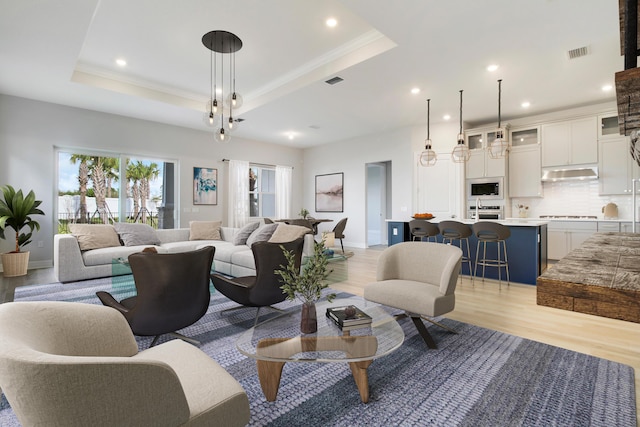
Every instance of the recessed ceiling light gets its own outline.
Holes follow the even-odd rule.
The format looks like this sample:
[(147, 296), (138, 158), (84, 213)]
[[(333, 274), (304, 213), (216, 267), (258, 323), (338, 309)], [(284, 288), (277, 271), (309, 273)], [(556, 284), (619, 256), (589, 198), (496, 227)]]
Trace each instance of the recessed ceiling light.
[(334, 18), (328, 18), (325, 23), (327, 24), (325, 25), (332, 28), (337, 26), (337, 20)]
[(607, 84), (602, 87), (602, 91), (603, 91), (607, 92), (612, 90), (613, 89), (612, 85)]
[(416, 87), (415, 87), (411, 89), (411, 93), (415, 95), (419, 93), (420, 93), (420, 89)]
[(450, 120), (451, 116), (447, 114), (443, 116), (443, 119), (446, 120)]
[(496, 71), (499, 67), (499, 66), (495, 64), (492, 64), (487, 67), (487, 71), (492, 72)]
[(530, 107), (530, 102), (526, 101), (524, 103), (523, 101), (521, 105), (523, 108), (527, 108)]
[(127, 65), (127, 63), (125, 59), (119, 58), (117, 59), (116, 60), (116, 64), (121, 67), (123, 67)]

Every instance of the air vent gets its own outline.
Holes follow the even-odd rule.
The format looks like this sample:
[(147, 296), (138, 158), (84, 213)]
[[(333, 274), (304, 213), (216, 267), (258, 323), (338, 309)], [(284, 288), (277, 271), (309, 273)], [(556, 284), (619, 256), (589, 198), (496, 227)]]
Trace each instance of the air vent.
[(568, 51), (568, 56), (570, 60), (585, 56), (589, 54), (589, 50), (588, 46), (578, 48), (574, 49)]
[(320, 129), (320, 126), (316, 125), (310, 125), (309, 128), (317, 130)]
[(337, 76), (325, 81), (328, 84), (333, 85), (343, 81), (343, 80), (341, 77), (337, 77)]
[(236, 118), (238, 119), (234, 119), (234, 121), (239, 123), (245, 121), (245, 119), (243, 118)]

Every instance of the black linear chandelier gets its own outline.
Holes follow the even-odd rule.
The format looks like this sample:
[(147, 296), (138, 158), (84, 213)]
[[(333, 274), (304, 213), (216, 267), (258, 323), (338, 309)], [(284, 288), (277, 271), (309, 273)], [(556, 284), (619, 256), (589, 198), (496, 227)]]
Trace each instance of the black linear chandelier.
[[(230, 141), (229, 133), (237, 128), (238, 120), (233, 118), (233, 111), (241, 106), (243, 102), (242, 96), (236, 92), (235, 81), (235, 53), (242, 48), (242, 40), (234, 34), (223, 30), (214, 30), (203, 35), (202, 42), (205, 47), (210, 50), (211, 96), (207, 103), (204, 121), (209, 126), (215, 128), (215, 140), (226, 143)], [(228, 94), (225, 100), (224, 91), (224, 55), (229, 54)], [(218, 98), (218, 55), (220, 59), (220, 98)], [(225, 121), (225, 107), (229, 113)]]

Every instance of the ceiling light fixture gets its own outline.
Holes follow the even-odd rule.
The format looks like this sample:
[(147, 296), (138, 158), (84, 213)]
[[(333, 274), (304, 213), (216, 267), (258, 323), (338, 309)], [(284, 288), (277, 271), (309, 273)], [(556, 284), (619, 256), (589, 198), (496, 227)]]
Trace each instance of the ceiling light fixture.
[(501, 127), (501, 85), (502, 79), (498, 79), (498, 127), (496, 131), (496, 136), (494, 140), (487, 146), (489, 157), (493, 159), (505, 158), (509, 149), (509, 145), (507, 140), (506, 133), (505, 129)]
[(443, 119), (448, 121), (449, 120), (451, 119), (451, 116), (447, 114), (443, 116)]
[(521, 107), (526, 108), (530, 107), (531, 104), (529, 103), (531, 102), (525, 101), (523, 103), (522, 101)]
[(430, 114), (430, 99), (427, 99), (427, 137), (425, 141), (425, 150), (421, 153), (419, 161), (422, 166), (426, 167), (435, 166), (437, 159), (437, 154), (432, 149), (432, 143), (430, 139), (430, 120), (429, 122)]
[(464, 163), (468, 161), (470, 157), (470, 152), (468, 148), (465, 144), (465, 140), (463, 132), (462, 109), (462, 98), (463, 90), (460, 90), (460, 107), (459, 112), (460, 122), (459, 133), (457, 137), (457, 146), (453, 148), (452, 155), (452, 161), (455, 163)]
[(119, 58), (115, 61), (118, 66), (123, 67), (127, 65), (127, 63), (125, 59)]
[[(226, 31), (218, 30), (207, 32), (202, 38), (202, 42), (205, 47), (210, 50), (211, 97), (207, 104), (206, 110), (204, 118), (207, 125), (216, 128), (215, 135), (215, 139), (220, 142), (229, 142), (230, 138), (229, 133), (237, 128), (239, 119), (233, 119), (233, 110), (239, 108), (243, 102), (242, 96), (236, 92), (235, 81), (235, 53), (242, 48), (242, 41), (234, 34)], [(228, 108), (229, 113), (226, 122), (224, 112), (225, 106), (222, 101), (224, 99), (224, 54), (230, 54), (229, 67), (229, 92), (225, 103)], [(220, 75), (220, 89), (218, 89), (218, 72), (217, 59), (219, 53), (221, 58)], [(217, 123), (218, 115), (220, 118), (220, 126), (217, 128)], [(217, 100), (220, 93), (221, 101)]]
[(612, 90), (612, 85), (607, 85), (609, 84), (602, 86), (602, 91), (603, 91), (607, 92)]
[(499, 67), (498, 65), (492, 64), (487, 67), (487, 71), (492, 72), (496, 71)]
[(337, 25), (337, 20), (334, 18), (328, 18), (325, 23), (326, 23), (326, 26), (331, 27), (336, 27)]
[(415, 87), (411, 89), (411, 93), (415, 95), (420, 93), (420, 89), (416, 87)]

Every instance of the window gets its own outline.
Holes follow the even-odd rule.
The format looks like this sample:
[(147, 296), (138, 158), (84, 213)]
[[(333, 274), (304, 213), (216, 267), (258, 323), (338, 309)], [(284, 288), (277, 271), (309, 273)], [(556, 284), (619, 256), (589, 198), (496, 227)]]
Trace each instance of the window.
[(249, 191), (250, 217), (275, 217), (275, 196), (276, 192), (275, 175), (275, 168), (264, 166), (251, 165), (249, 171)]
[(58, 160), (58, 233), (68, 233), (68, 223), (89, 223), (139, 222), (148, 224), (155, 228), (174, 228), (174, 163), (156, 159), (137, 158), (109, 153), (80, 153), (60, 150), (57, 154)]

